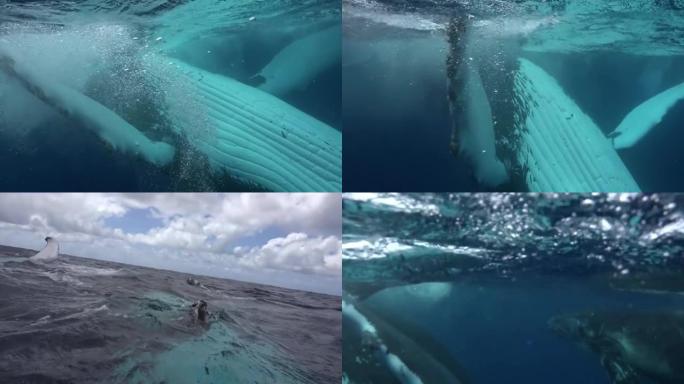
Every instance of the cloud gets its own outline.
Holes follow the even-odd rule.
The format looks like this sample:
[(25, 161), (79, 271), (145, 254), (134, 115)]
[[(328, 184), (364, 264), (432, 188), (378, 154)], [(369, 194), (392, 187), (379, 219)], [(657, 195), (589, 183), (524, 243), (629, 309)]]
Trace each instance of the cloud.
[(246, 250), (238, 246), (233, 252), (240, 257), (240, 265), (265, 268), (285, 268), (295, 272), (337, 274), (341, 274), (341, 243), (338, 237), (333, 236), (311, 238), (305, 233), (291, 233), (287, 237), (270, 239), (265, 245)]
[[(308, 193), (263, 193), (205, 194), (182, 193), (166, 194), (0, 194), (0, 241), (20, 243), (16, 245), (25, 246), (26, 236), (18, 233), (31, 233), (32, 238), (41, 239), (47, 235), (58, 237), (64, 251), (83, 256), (176, 270), (187, 270), (188, 266), (198, 269), (204, 267), (226, 271), (225, 275), (237, 278), (234, 273), (267, 270), (271, 276), (279, 272), (324, 276), (328, 279), (341, 275), (341, 200), (339, 194)], [(108, 218), (116, 217), (125, 222), (131, 210), (144, 210), (154, 217), (156, 226), (142, 233), (108, 225)], [(245, 239), (251, 239), (249, 246), (240, 246)]]

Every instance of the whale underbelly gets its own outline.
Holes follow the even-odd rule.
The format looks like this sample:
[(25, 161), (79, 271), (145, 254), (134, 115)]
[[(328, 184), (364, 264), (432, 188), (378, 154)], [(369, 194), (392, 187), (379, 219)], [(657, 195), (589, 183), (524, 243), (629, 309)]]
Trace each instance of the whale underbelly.
[(520, 132), (522, 136), (521, 144), (517, 151), (517, 161), (527, 169), (526, 181), (530, 191), (543, 192), (639, 192), (640, 188), (609, 141), (589, 116), (585, 114), (552, 77), (539, 67), (527, 59), (520, 59), (520, 67), (515, 79), (515, 91), (519, 101), (517, 105), (516, 132)]

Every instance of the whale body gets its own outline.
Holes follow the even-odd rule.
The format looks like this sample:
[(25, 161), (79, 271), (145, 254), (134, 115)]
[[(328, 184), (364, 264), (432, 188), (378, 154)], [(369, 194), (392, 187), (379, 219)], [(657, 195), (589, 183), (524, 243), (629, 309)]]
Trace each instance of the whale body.
[(54, 108), (61, 114), (69, 118), (75, 119), (94, 132), (104, 141), (117, 150), (140, 156), (151, 163), (160, 166), (166, 165), (174, 158), (175, 148), (165, 142), (154, 142), (114, 112), (96, 101), (78, 91), (67, 86), (43, 77), (27, 66), (19, 64), (9, 52), (0, 49), (0, 70), (10, 77), (16, 80), (19, 84), (44, 103)]
[(292, 91), (304, 89), (323, 71), (338, 62), (341, 56), (341, 25), (336, 25), (302, 38), (291, 43), (278, 52), (267, 65), (262, 68), (260, 72), (252, 78), (252, 82), (262, 90), (274, 95), (285, 95)]
[(630, 148), (637, 143), (653, 128), (662, 121), (663, 118), (667, 113), (679, 100), (684, 99), (684, 82), (666, 90), (652, 97), (639, 105), (628, 113), (614, 131), (608, 135), (613, 141), (615, 149)]
[(39, 252), (35, 255), (30, 258), (31, 261), (39, 261), (44, 262), (53, 260), (57, 258), (59, 254), (59, 245), (56, 239), (49, 237), (45, 238), (46, 243), (45, 247)]

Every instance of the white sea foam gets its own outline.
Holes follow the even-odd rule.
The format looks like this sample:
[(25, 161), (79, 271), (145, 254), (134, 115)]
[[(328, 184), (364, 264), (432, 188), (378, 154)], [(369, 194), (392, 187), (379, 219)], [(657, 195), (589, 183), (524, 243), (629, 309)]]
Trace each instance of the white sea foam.
[(68, 272), (76, 275), (87, 276), (110, 276), (120, 274), (121, 270), (119, 269), (101, 268), (84, 266), (76, 265), (68, 265), (64, 267)]

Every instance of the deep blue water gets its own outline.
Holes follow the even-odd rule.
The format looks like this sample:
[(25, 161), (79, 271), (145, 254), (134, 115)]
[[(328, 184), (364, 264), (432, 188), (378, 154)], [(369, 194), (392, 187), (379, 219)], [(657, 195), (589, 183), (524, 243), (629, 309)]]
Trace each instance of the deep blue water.
[[(666, 343), (668, 352), (655, 358), (681, 368), (684, 340), (681, 336), (684, 283), (682, 195), (598, 194), (398, 194), (348, 195), (344, 201), (343, 299), (361, 312), (376, 327), (379, 340), (425, 383), (428, 357), (458, 368), (458, 383), (574, 383), (609, 384), (608, 371), (601, 365), (601, 351), (588, 348), (581, 337), (562, 335), (550, 326), (553, 317), (592, 313), (602, 316), (617, 314), (632, 316), (615, 331), (606, 319), (605, 331), (593, 328), (598, 334), (643, 334), (646, 341), (629, 344), (646, 355)], [(374, 335), (357, 332), (350, 314), (342, 305), (346, 325), (343, 329), (343, 370), (350, 383), (401, 382), (373, 351)], [(662, 313), (678, 322), (673, 334), (662, 340), (655, 336), (669, 325), (664, 321), (639, 322), (639, 316)], [(424, 348), (405, 348), (391, 341), (398, 332)], [(647, 379), (647, 374), (638, 376), (638, 384), (678, 383), (681, 375), (670, 379)], [(617, 348), (609, 339), (603, 339), (604, 352)]]

